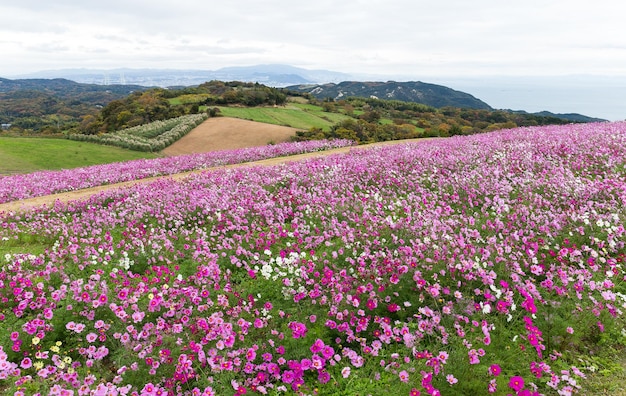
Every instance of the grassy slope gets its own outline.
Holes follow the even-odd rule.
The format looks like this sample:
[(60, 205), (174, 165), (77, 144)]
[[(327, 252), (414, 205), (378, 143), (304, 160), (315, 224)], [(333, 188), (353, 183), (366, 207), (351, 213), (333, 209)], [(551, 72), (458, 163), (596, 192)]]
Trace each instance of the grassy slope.
[(0, 174), (27, 173), (42, 170), (64, 169), (144, 158), (156, 158), (155, 154), (132, 151), (114, 147), (62, 139), (30, 138), (18, 138), (0, 137)]
[(234, 107), (220, 107), (221, 114), (226, 116), (245, 119), (278, 125), (288, 126), (307, 130), (312, 127), (316, 127), (328, 130), (331, 126), (340, 121), (349, 117), (342, 114), (324, 112), (321, 107), (304, 104), (291, 103), (286, 107), (256, 107), (252, 108)]

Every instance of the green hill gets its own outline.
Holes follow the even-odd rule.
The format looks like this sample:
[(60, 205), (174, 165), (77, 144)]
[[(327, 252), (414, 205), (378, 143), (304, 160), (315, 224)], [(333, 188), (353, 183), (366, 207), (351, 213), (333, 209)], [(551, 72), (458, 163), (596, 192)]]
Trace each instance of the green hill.
[(65, 169), (147, 158), (157, 158), (157, 154), (127, 150), (120, 148), (85, 142), (79, 142), (63, 139), (39, 138), (16, 138), (0, 137), (0, 175), (23, 173), (28, 173), (43, 170), (54, 170)]
[(304, 85), (289, 86), (287, 89), (303, 93), (308, 93), (319, 99), (331, 98), (335, 100), (350, 97), (373, 98), (385, 100), (396, 100), (419, 103), (438, 108), (449, 106), (462, 108), (481, 109), (492, 109), (488, 104), (466, 93), (454, 90), (444, 86), (425, 83), (419, 81), (403, 82), (390, 81), (386, 82), (370, 82), (346, 81), (338, 84)]

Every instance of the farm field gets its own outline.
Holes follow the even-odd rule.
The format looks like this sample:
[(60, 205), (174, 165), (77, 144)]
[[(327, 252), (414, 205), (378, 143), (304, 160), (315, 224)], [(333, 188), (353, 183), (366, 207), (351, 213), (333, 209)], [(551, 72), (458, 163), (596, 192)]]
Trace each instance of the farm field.
[(18, 213), (0, 212), (0, 245), (2, 268), (0, 275), (0, 389), (9, 394), (60, 393), (67, 389), (79, 394), (198, 395), (225, 394), (380, 395), (565, 394), (619, 391), (620, 383), (593, 383), (594, 373), (624, 375), (609, 357), (622, 355), (626, 339), (625, 321), (626, 287), (623, 267), (626, 256), (626, 122), (511, 129), (471, 136), (381, 146), (273, 166), (220, 169), (193, 174), (181, 180), (170, 178), (105, 191), (84, 200), (37, 207)]
[(215, 117), (208, 119), (171, 145), (162, 150), (163, 154), (170, 156), (213, 151), (240, 149), (287, 142), (291, 141), (297, 129), (278, 125), (251, 121), (228, 117)]
[(158, 154), (139, 152), (84, 142), (77, 142), (64, 139), (0, 137), (0, 175), (6, 174), (27, 173), (44, 170), (66, 169), (92, 165), (126, 161), (147, 158), (157, 158)]
[(225, 116), (250, 120), (308, 130), (313, 127), (320, 128), (327, 131), (331, 126), (341, 121), (351, 117), (338, 113), (334, 113), (324, 112), (321, 107), (306, 104), (294, 103), (289, 103), (285, 108), (279, 107), (219, 107), (221, 115)]

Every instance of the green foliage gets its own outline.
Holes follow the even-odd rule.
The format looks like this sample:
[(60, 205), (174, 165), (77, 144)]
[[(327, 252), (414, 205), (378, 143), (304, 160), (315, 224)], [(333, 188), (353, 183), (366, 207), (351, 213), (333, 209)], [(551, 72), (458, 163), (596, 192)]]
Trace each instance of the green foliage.
[(391, 123), (386, 123), (370, 122), (363, 120), (347, 119), (334, 125), (327, 131), (322, 130), (315, 128), (311, 128), (307, 131), (300, 131), (296, 132), (296, 140), (302, 141), (307, 140), (313, 140), (323, 138), (335, 138), (355, 140), (358, 143), (368, 143), (404, 139), (416, 138), (422, 136), (421, 130), (410, 124), (398, 125)]
[(328, 130), (321, 129), (316, 126), (297, 133), (296, 140), (309, 140), (325, 138), (350, 138), (362, 143), (422, 137), (443, 137), (472, 134), (520, 126), (563, 124), (571, 122), (559, 118), (501, 111), (470, 109), (464, 109), (452, 107), (444, 107), (439, 109), (419, 103), (404, 102), (397, 100), (383, 100), (372, 98), (356, 98), (350, 97), (337, 102), (344, 111), (357, 119), (341, 120)]
[(230, 82), (217, 81), (213, 80), (205, 83), (197, 87), (195, 93), (200, 94), (202, 93), (210, 95), (202, 102), (206, 105), (230, 105), (235, 104), (247, 106), (274, 105), (282, 105), (286, 103), (287, 95), (280, 89), (270, 87), (257, 83), (248, 83), (236, 81)]
[(164, 97), (164, 89), (159, 88), (141, 92), (135, 92), (123, 99), (115, 100), (106, 105), (95, 118), (91, 118), (83, 119), (79, 127), (79, 133), (86, 135), (101, 133), (108, 133), (123, 129), (156, 121), (177, 117), (185, 114), (184, 108), (179, 106), (172, 106), (168, 100)]
[(27, 134), (58, 134), (70, 129), (77, 127), (83, 117), (87, 115), (96, 115), (101, 107), (114, 100), (123, 98), (133, 91), (144, 91), (146, 87), (121, 85), (105, 86), (76, 83), (72, 81), (60, 79), (46, 80), (3, 80), (0, 89), (0, 123), (12, 124), (10, 133)]
[(116, 146), (132, 150), (153, 152), (161, 150), (170, 145), (185, 135), (207, 118), (208, 114), (193, 114), (182, 116), (164, 121), (155, 121), (151, 123), (121, 130), (114, 133), (94, 135), (86, 134), (74, 134), (68, 136), (73, 140), (87, 141)]

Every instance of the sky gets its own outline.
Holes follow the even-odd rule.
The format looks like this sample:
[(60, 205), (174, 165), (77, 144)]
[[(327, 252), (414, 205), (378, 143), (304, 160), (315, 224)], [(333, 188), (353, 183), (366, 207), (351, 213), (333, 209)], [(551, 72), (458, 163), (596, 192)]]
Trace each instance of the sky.
[(0, 76), (5, 78), (37, 71), (71, 68), (160, 68), (215, 70), (222, 67), (277, 63), (312, 69), (323, 69), (355, 74), (379, 75), (397, 79), (478, 78), (498, 76), (554, 76), (575, 75), (626, 78), (626, 3), (621, 0), (533, 0), (517, 1), (495, 0), (317, 0), (313, 1), (259, 0), (198, 1), (132, 0), (87, 1), (83, 0), (21, 0), (0, 3)]

